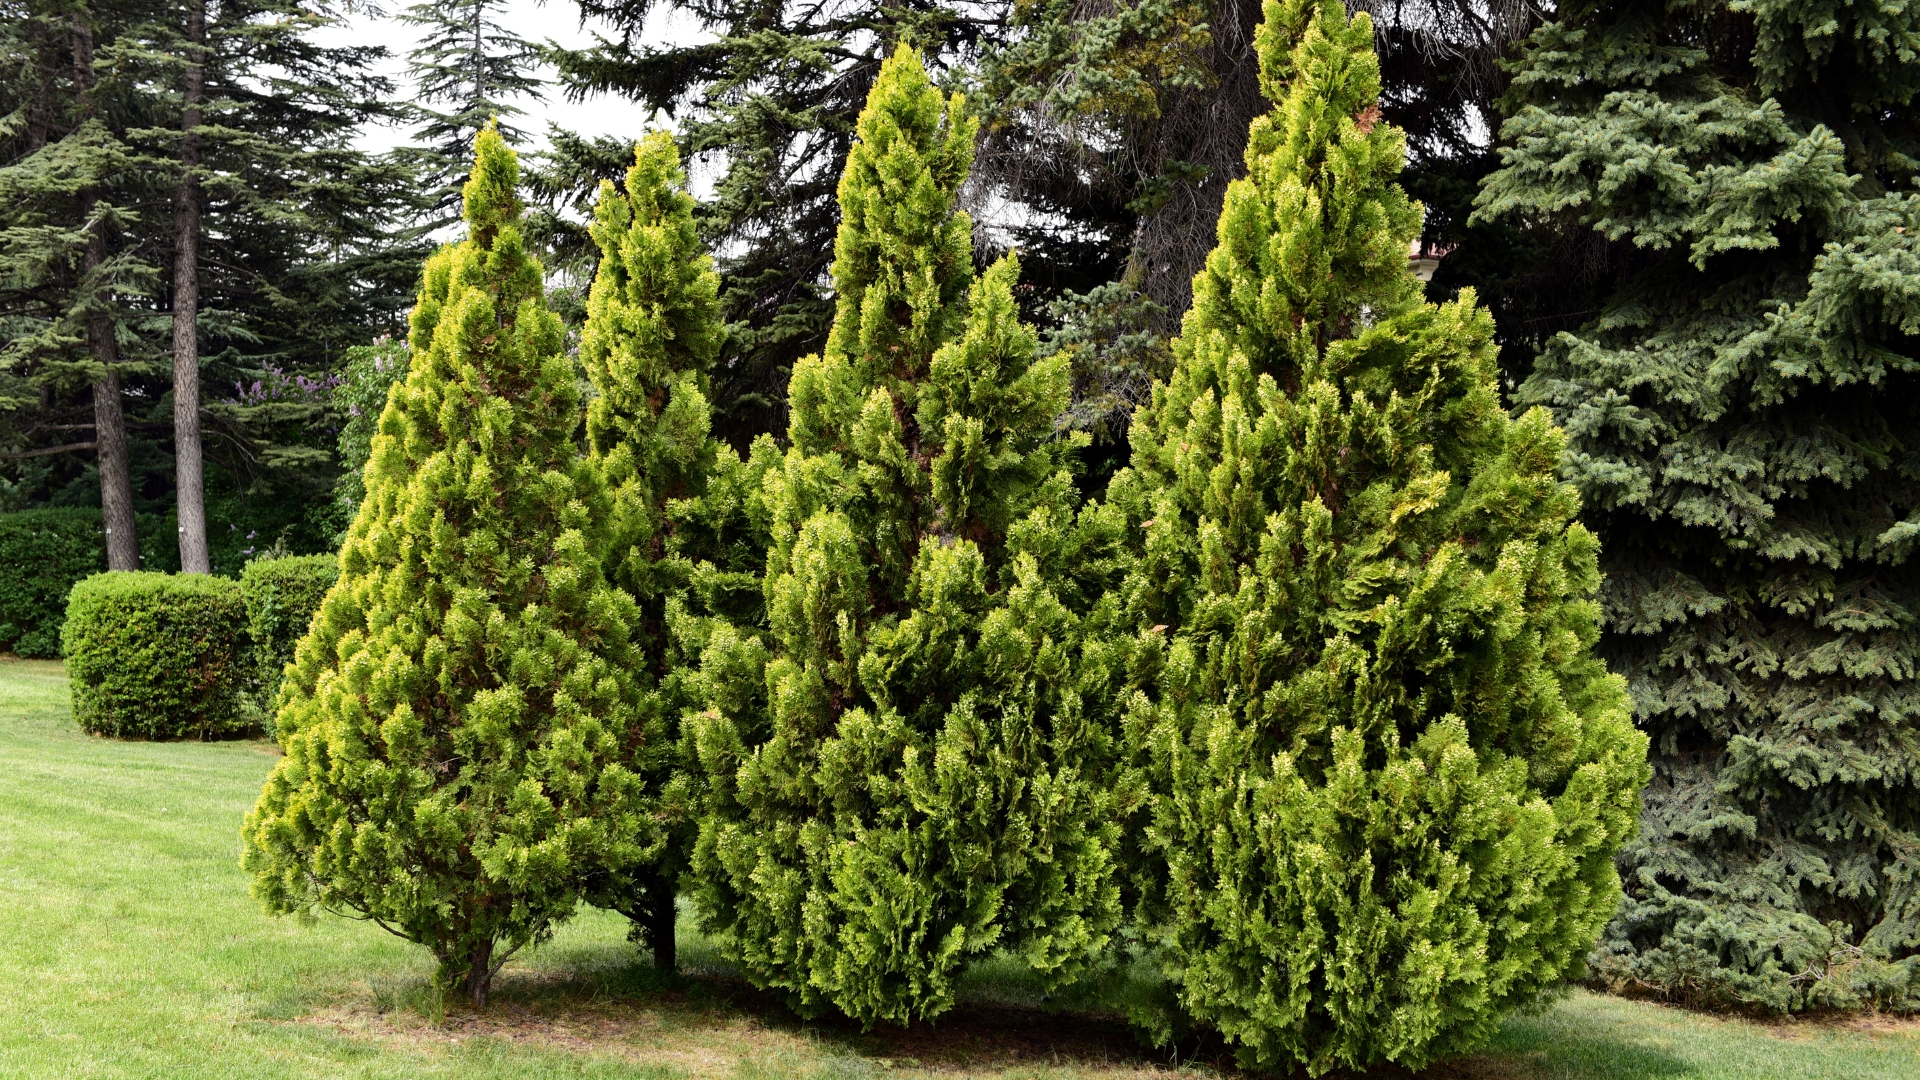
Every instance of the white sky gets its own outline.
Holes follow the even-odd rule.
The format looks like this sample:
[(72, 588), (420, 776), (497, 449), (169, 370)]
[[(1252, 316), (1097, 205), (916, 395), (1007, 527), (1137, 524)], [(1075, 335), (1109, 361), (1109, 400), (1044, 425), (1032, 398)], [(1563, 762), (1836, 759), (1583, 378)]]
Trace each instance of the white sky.
[[(541, 98), (520, 98), (513, 102), (526, 113), (513, 122), (530, 134), (534, 149), (545, 147), (548, 122), (589, 136), (609, 134), (633, 140), (654, 126), (668, 126), (665, 117), (650, 125), (648, 110), (623, 99), (601, 96), (577, 103), (566, 101), (561, 88), (549, 82)], [(316, 37), (325, 44), (384, 44), (391, 54), (381, 71), (395, 81), (400, 100), (412, 100), (412, 87), (406, 76), (407, 54), (415, 45), (419, 29), (399, 22), (391, 13), (404, 9), (410, 0), (388, 0), (386, 15), (368, 15), (363, 8), (347, 17), (341, 25), (323, 30)], [(551, 40), (565, 47), (579, 47), (590, 42), (594, 28), (613, 35), (604, 27), (593, 23), (583, 29), (577, 7), (569, 0), (504, 0), (499, 9), (499, 21), (508, 29), (537, 44)], [(373, 127), (366, 130), (359, 143), (366, 150), (383, 151), (410, 141), (406, 128)], [(657, 15), (649, 18), (648, 33), (683, 41), (695, 39), (699, 32), (683, 20)], [(551, 81), (554, 72), (543, 66), (538, 76)]]

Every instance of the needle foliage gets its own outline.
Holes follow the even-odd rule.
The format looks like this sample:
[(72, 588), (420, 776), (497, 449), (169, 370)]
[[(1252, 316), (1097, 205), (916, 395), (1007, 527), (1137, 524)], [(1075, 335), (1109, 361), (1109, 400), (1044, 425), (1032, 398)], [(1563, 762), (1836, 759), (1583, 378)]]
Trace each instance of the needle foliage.
[(1422, 215), (1397, 184), (1405, 136), (1380, 118), (1371, 22), (1334, 1), (1270, 0), (1257, 39), (1271, 112), (1251, 124), (1246, 179), (1234, 182), (1174, 351), (1174, 372), (1132, 422), (1133, 463), (1108, 489), (1145, 537), (1124, 593), (1139, 633), (1126, 738), (1153, 791), (1139, 922), (1170, 974), (1185, 1018), (1221, 1032), (1250, 1066), (1324, 1071), (1390, 1062), (1413, 1068), (1481, 1045), (1506, 1011), (1576, 973), (1620, 895), (1611, 855), (1633, 829), (1646, 774), (1644, 737), (1631, 726), (1624, 683), (1593, 656), (1599, 618), (1595, 537), (1573, 519), (1579, 500), (1554, 474), (1563, 439), (1543, 409), (1510, 419), (1497, 395), (1492, 321), (1469, 292), (1445, 306), (1424, 302), (1405, 260)]
[[(589, 231), (601, 254), (581, 338), (581, 358), (596, 394), (586, 410), (589, 454), (608, 486), (611, 503), (609, 575), (638, 604), (633, 641), (642, 693), (633, 767), (657, 802), (635, 862), (607, 866), (595, 877), (592, 900), (633, 918), (635, 935), (653, 950), (657, 967), (674, 967), (675, 902), (692, 836), (692, 781), (680, 750), (679, 715), (697, 698), (689, 685), (708, 618), (717, 611), (751, 627), (759, 622), (759, 575), (766, 547), (756, 481), (776, 456), (768, 439), (759, 445), (756, 463), (745, 463), (712, 433), (709, 371), (724, 339), (719, 278), (694, 229), (693, 209), (671, 136), (658, 132), (639, 143), (622, 190), (604, 182)], [(680, 634), (696, 643), (690, 653)]]
[(835, 248), (836, 315), (825, 353), (799, 362), (790, 385), (790, 448), (764, 481), (771, 542), (765, 572), (766, 633), (729, 625), (714, 629), (702, 658), (708, 707), (690, 721), (707, 792), (693, 863), (702, 915), (720, 948), (759, 984), (782, 989), (806, 1013), (835, 1009), (866, 1023), (933, 1017), (952, 1005), (955, 977), (970, 958), (1003, 949), (1052, 982), (1074, 977), (1107, 946), (1122, 915), (1115, 854), (1126, 789), (1110, 781), (1115, 745), (1105, 718), (1112, 648), (1100, 634), (1097, 602), (1115, 569), (1116, 520), (1079, 508), (1068, 460), (1077, 440), (1052, 437), (1070, 390), (1064, 358), (1036, 359), (1036, 333), (1019, 321), (1013, 293), (1019, 266), (1009, 255), (975, 278), (968, 217), (954, 206), (971, 161), (976, 127), (959, 97), (942, 97), (911, 49), (888, 59), (862, 112), (838, 194), (843, 216)]
[(463, 194), (468, 237), (429, 258), (410, 328), (413, 357), (406, 379), (390, 391), (366, 470), (366, 491), (340, 555), (340, 576), (300, 646), (281, 690), (276, 727), (285, 751), (246, 821), (244, 862), (267, 909), (285, 913), (328, 911), (364, 918), (434, 950), (444, 983), (483, 1004), (493, 975), (515, 950), (548, 937), (581, 900), (590, 871), (641, 859), (653, 808), (633, 758), (644, 743), (632, 599), (606, 579), (612, 508), (600, 473), (576, 443), (582, 408), (559, 319), (543, 303), (541, 267), (522, 246), (515, 155), (490, 127), (476, 139), (477, 162)]
[(1912, 106), (1920, 84), (1920, 13), (1904, 5), (1832, 6), (1795, 0), (1659, 4), (1606, 0), (1566, 6), (1529, 40), (1507, 103), (1505, 166), (1481, 193), (1481, 215), (1553, 220), (1619, 248), (1623, 271), (1596, 318), (1551, 342), (1517, 397), (1550, 407), (1569, 433), (1568, 471), (1604, 544), (1605, 658), (1630, 681), (1637, 720), (1652, 737), (1654, 770), (1640, 837), (1620, 858), (1629, 901), (1608, 930), (1595, 967), (1611, 983), (1692, 1001), (1772, 1008), (1920, 1007), (1920, 731), (1914, 643), (1920, 624), (1920, 456), (1920, 131)]

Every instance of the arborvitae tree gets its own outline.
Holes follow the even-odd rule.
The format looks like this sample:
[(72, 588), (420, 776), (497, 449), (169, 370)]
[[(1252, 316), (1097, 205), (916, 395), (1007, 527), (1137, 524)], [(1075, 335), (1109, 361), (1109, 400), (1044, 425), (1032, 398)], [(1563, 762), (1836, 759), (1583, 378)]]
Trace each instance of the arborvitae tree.
[(1511, 420), (1499, 404), (1491, 321), (1469, 293), (1441, 307), (1423, 301), (1405, 261), (1422, 212), (1397, 185), (1404, 135), (1380, 120), (1371, 21), (1332, 0), (1270, 0), (1258, 38), (1264, 92), (1277, 106), (1250, 126), (1247, 178), (1229, 188), (1218, 235), (1175, 347), (1174, 373), (1133, 420), (1133, 468), (1116, 475), (1109, 494), (1144, 531), (1144, 548), (1124, 587), (1139, 632), (1126, 739), (1151, 779), (1150, 871), (1139, 917), (1189, 1018), (1220, 1031), (1251, 1065), (1324, 1071), (1388, 1061), (1411, 1067), (1472, 1048), (1493, 1033), (1503, 1011), (1575, 974), (1619, 896), (1611, 855), (1633, 828), (1646, 771), (1645, 738), (1631, 727), (1624, 685), (1590, 651), (1598, 635), (1596, 540), (1574, 520), (1577, 496), (1553, 477), (1562, 442), (1544, 409)]
[(1570, 433), (1568, 472), (1604, 545), (1606, 628), (1602, 655), (1629, 680), (1638, 721), (1653, 737), (1655, 772), (1639, 837), (1620, 857), (1629, 901), (1607, 931), (1596, 965), (1607, 979), (1681, 996), (1785, 1008), (1920, 1000), (1920, 689), (1913, 675), (1920, 577), (1912, 552), (1920, 524), (1920, 156), (1920, 11), (1898, 6), (1591, 0), (1566, 6), (1530, 40), (1508, 101), (1506, 168), (1487, 182), (1481, 213), (1560, 222), (1628, 251), (1627, 273), (1592, 323), (1554, 339), (1518, 399), (1550, 406)]
[(974, 281), (968, 218), (953, 207), (971, 159), (976, 123), (931, 86), (918, 55), (903, 47), (884, 65), (860, 119), (839, 190), (843, 216), (835, 251), (836, 317), (825, 354), (800, 361), (790, 386), (791, 448), (764, 484), (772, 536), (765, 581), (768, 633), (721, 625), (710, 634), (701, 669), (710, 707), (689, 719), (707, 790), (693, 866), (703, 918), (722, 950), (761, 985), (782, 988), (809, 1014), (832, 1006), (865, 1023), (932, 1017), (951, 1005), (954, 977), (968, 959), (999, 948), (1027, 963), (1046, 981), (1070, 978), (1106, 945), (1122, 914), (1113, 859), (1124, 792), (1111, 781), (1112, 741), (1105, 725), (1108, 648), (1089, 630), (1118, 535), (1110, 515), (1076, 514), (1067, 440), (1051, 439), (1053, 422), (1067, 403), (1068, 375), (1063, 359), (1035, 360), (1035, 333), (1019, 322), (1012, 294), (1019, 270), (1010, 256)]
[(632, 638), (645, 694), (637, 725), (639, 753), (631, 766), (659, 801), (639, 862), (603, 868), (590, 893), (595, 903), (619, 910), (634, 921), (634, 936), (651, 948), (658, 969), (675, 967), (675, 903), (694, 828), (690, 782), (678, 750), (679, 714), (694, 701), (686, 684), (698, 657), (681, 652), (668, 624), (690, 620), (697, 635), (701, 616), (717, 608), (749, 626), (757, 624), (759, 573), (765, 558), (764, 529), (756, 529), (747, 509), (757, 478), (777, 457), (768, 439), (753, 467), (712, 436), (707, 372), (723, 340), (718, 278), (694, 228), (693, 209), (671, 136), (658, 132), (639, 143), (622, 192), (604, 183), (589, 231), (601, 254), (581, 339), (581, 359), (597, 393), (587, 410), (588, 448), (610, 488), (612, 504), (610, 577), (639, 604)]
[(332, 911), (367, 919), (434, 950), (443, 982), (483, 1005), (494, 973), (516, 949), (546, 938), (575, 909), (591, 868), (635, 862), (652, 831), (644, 781), (627, 766), (641, 733), (633, 600), (605, 578), (611, 508), (597, 466), (577, 453), (580, 400), (559, 320), (542, 302), (542, 267), (523, 249), (515, 156), (490, 128), (476, 142), (477, 162), (464, 194), (468, 239), (429, 258), (411, 323), (412, 369), (389, 398), (367, 468), (366, 492), (341, 553), (341, 570), (282, 688), (276, 726), (285, 751), (247, 820), (245, 861), (257, 896), (274, 912)]

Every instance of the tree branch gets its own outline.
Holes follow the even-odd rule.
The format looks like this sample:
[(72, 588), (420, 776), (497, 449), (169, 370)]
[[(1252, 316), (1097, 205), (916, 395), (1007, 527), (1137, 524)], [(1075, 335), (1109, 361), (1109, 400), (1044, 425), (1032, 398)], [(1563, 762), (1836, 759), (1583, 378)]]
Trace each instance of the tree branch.
[(0, 453), (0, 459), (21, 459), (53, 455), (73, 451), (96, 449), (96, 441), (86, 441), (58, 446), (35, 449), (29, 451)]

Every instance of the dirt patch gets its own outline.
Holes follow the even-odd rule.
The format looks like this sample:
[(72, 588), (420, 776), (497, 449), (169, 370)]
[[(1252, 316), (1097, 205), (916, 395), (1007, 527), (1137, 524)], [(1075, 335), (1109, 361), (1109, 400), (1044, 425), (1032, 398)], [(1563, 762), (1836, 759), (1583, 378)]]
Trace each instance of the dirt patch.
[(1770, 1016), (1755, 1020), (1755, 1024), (1774, 1037), (1791, 1040), (1816, 1037), (1836, 1033), (1860, 1034), (1879, 1037), (1887, 1036), (1920, 1038), (1920, 1016), (1905, 1013), (1895, 1014), (1868, 1012), (1864, 1013), (1836, 1013), (1795, 1016)]
[(666, 1067), (700, 1078), (732, 1076), (748, 1064), (791, 1063), (796, 1073), (831, 1072), (834, 1061), (854, 1058), (901, 1075), (986, 1076), (1036, 1067), (1112, 1079), (1218, 1072), (1201, 1061), (1175, 1061), (1137, 1040), (1123, 1022), (1109, 1017), (1052, 1014), (1011, 1008), (959, 1008), (932, 1023), (861, 1031), (857, 1025), (840, 1020), (806, 1021), (787, 1010), (777, 996), (724, 980), (688, 978), (680, 987), (611, 996), (605, 988), (575, 985), (563, 980), (516, 979), (504, 983), (483, 1012), (452, 1006), (436, 1021), (415, 1007), (383, 1008), (367, 998), (318, 1010), (292, 1022), (324, 1027), (341, 1034), (411, 1050), (447, 1049), (477, 1038)]
[[(1118, 1016), (989, 1005), (960, 1006), (931, 1023), (864, 1029), (841, 1018), (806, 1020), (787, 1010), (781, 997), (734, 980), (706, 977), (679, 979), (670, 987), (638, 988), (580, 979), (524, 977), (505, 980), (483, 1012), (451, 1005), (437, 1021), (415, 1007), (383, 1007), (368, 997), (312, 1012), (295, 1021), (406, 1050), (429, 1051), (480, 1039), (669, 1068), (702, 1080), (734, 1076), (745, 1069), (804, 1077), (841, 1075), (851, 1060), (898, 1076), (958, 1080), (1045, 1071), (1049, 1076), (1113, 1080), (1163, 1080), (1174, 1077), (1252, 1077), (1234, 1066), (1231, 1051), (1217, 1040), (1158, 1049), (1145, 1042)], [(1333, 1074), (1327, 1080), (1533, 1080), (1538, 1070), (1516, 1059), (1480, 1055), (1442, 1063), (1417, 1073), (1388, 1065), (1359, 1074)]]

